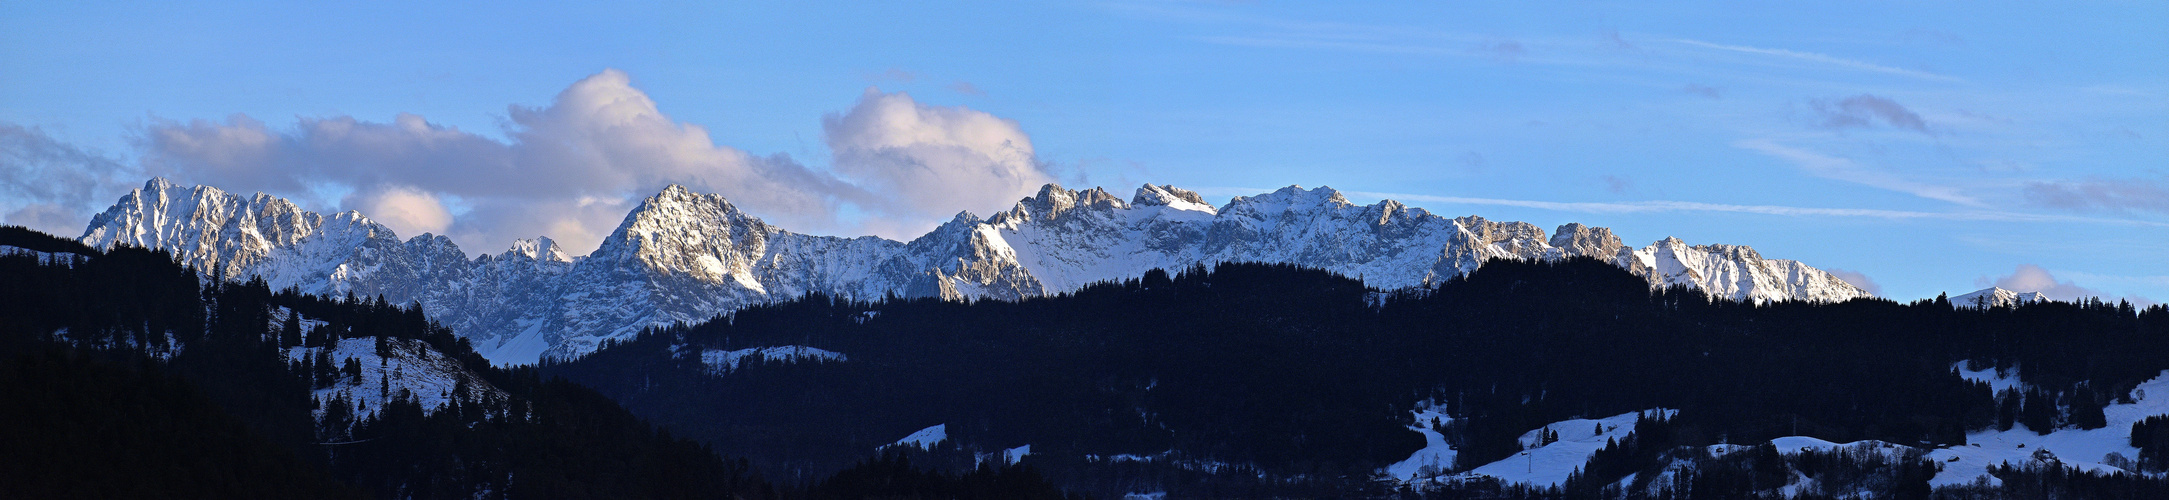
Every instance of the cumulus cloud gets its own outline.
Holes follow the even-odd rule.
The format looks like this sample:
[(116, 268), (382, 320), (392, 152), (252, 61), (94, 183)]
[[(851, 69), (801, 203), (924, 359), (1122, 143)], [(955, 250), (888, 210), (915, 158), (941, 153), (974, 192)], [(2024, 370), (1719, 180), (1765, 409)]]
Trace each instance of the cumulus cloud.
[(0, 200), (15, 202), (15, 206), (0, 206), (5, 211), (4, 222), (63, 236), (80, 235), (90, 214), (118, 195), (118, 187), (140, 175), (136, 170), (98, 152), (71, 145), (54, 138), (41, 129), (0, 122)]
[(1053, 179), (1037, 161), (1030, 140), (1016, 122), (969, 108), (929, 106), (915, 102), (907, 93), (884, 93), (869, 87), (850, 111), (825, 116), (821, 122), (834, 159), (834, 169), (869, 190), (882, 193), (890, 211), (929, 220), (964, 208), (984, 213), (1003, 208)]
[(1880, 284), (1861, 272), (1836, 268), (1827, 268), (1825, 271), (1852, 285), (1857, 287), (1873, 295), (1881, 296), (1882, 291)]
[(2094, 178), (2081, 181), (2053, 181), (2029, 183), (2023, 190), (2027, 199), (2035, 204), (2055, 208), (2126, 213), (2133, 212), (2169, 213), (2169, 182), (2150, 179), (2110, 179)]
[(349, 204), (401, 234), (444, 233), (452, 221), (452, 215), (433, 193), (406, 186), (388, 186), (364, 192), (356, 192), (350, 198)]
[(1866, 94), (1860, 94), (1833, 102), (1817, 100), (1810, 103), (1823, 118), (1822, 127), (1832, 129), (1869, 127), (1878, 122), (1888, 126), (1924, 133), (1929, 133), (1925, 122), (1918, 114), (1889, 98)]
[(352, 193), (331, 203), (369, 215), (408, 237), (421, 232), (446, 233), (471, 251), (492, 252), (516, 239), (545, 234), (577, 251), (597, 245), (639, 200), (672, 183), (723, 195), (735, 205), (779, 225), (801, 231), (857, 233), (874, 227), (890, 238), (917, 236), (907, 230), (930, 228), (939, 212), (967, 207), (986, 211), (994, 200), (1014, 201), (1048, 178), (1036, 163), (1028, 139), (1014, 122), (969, 109), (919, 105), (907, 95), (869, 90), (851, 111), (824, 120), (837, 161), (831, 169), (810, 168), (784, 155), (761, 156), (717, 143), (703, 126), (674, 121), (622, 71), (606, 70), (570, 85), (545, 107), (510, 106), (502, 140), (429, 122), (421, 116), (400, 114), (387, 124), (346, 117), (300, 119), (291, 129), (276, 129), (242, 114), (221, 121), (157, 122), (142, 133), (143, 163), (151, 173), (238, 191), (258, 190), (291, 196), (331, 189)]

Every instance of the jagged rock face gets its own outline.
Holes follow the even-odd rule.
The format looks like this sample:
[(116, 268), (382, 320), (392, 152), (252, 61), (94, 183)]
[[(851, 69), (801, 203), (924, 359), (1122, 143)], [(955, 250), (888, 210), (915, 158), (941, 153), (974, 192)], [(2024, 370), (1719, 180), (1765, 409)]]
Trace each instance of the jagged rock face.
[(1699, 288), (1714, 296), (1756, 302), (1791, 300), (1819, 302), (1834, 302), (1869, 296), (1866, 292), (1828, 273), (1792, 260), (1764, 259), (1750, 247), (1731, 245), (1689, 245), (1676, 238), (1667, 238), (1630, 254), (1646, 279), (1659, 286), (1683, 286)]
[(2049, 300), (2041, 292), (2019, 292), (1998, 287), (1989, 288), (1954, 297), (1948, 299), (1954, 308), (1963, 309), (1971, 308), (1975, 309), (2004, 308), (2016, 307), (2022, 305)]
[(389, 230), (352, 211), (325, 218), (265, 194), (245, 199), (208, 187), (182, 188), (156, 178), (95, 219), (81, 240), (96, 247), (125, 244), (167, 249), (201, 269), (216, 269), (235, 279), (256, 276), (309, 293), (379, 295), (398, 303), (417, 302), (500, 364), (590, 353), (604, 340), (628, 337), (651, 325), (701, 321), (750, 305), (816, 293), (867, 301), (889, 296), (1008, 300), (1072, 291), (1095, 282), (1134, 278), (1151, 269), (1231, 262), (1293, 263), (1359, 278), (1380, 289), (1426, 286), (1473, 270), (1489, 259), (1554, 259), (1581, 255), (1609, 261), (1661, 285), (1693, 286), (1732, 300), (1844, 300), (1868, 294), (1820, 270), (1787, 260), (1765, 260), (1746, 246), (1690, 246), (1673, 238), (1636, 250), (1605, 229), (1568, 223), (1551, 236), (1530, 223), (1442, 217), (1392, 201), (1356, 206), (1332, 189), (1290, 187), (1212, 207), (1197, 193), (1169, 186), (1144, 185), (1126, 202), (1101, 189), (1074, 191), (1050, 184), (1012, 208), (984, 220), (968, 212), (907, 243), (872, 237), (846, 238), (797, 234), (764, 223), (713, 194), (697, 194), (675, 185), (643, 201), (592, 254), (572, 259), (546, 238), (522, 240), (503, 253), (470, 259), (446, 238), (426, 234), (402, 242)]

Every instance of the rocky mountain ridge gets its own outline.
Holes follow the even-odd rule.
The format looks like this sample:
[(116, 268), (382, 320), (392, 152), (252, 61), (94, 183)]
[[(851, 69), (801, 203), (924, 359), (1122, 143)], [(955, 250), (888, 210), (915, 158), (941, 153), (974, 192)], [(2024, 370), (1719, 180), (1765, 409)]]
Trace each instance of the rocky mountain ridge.
[(700, 194), (674, 185), (641, 202), (592, 254), (572, 258), (546, 237), (516, 242), (510, 250), (471, 259), (446, 237), (426, 234), (404, 240), (356, 211), (323, 216), (271, 195), (240, 196), (207, 186), (190, 187), (155, 178), (94, 218), (80, 240), (98, 249), (124, 244), (169, 250), (190, 265), (233, 279), (259, 276), (276, 287), (333, 295), (383, 296), (396, 303), (418, 302), (496, 363), (521, 363), (591, 352), (604, 340), (630, 337), (649, 325), (702, 321), (753, 304), (817, 293), (869, 301), (887, 296), (1010, 300), (1072, 291), (1094, 282), (1132, 278), (1150, 269), (1230, 262), (1292, 263), (1361, 278), (1372, 287), (1387, 289), (1427, 286), (1468, 272), (1490, 259), (1599, 258), (1647, 278), (1655, 286), (1692, 286), (1731, 300), (1835, 302), (1869, 295), (1828, 273), (1795, 261), (1764, 258), (1748, 246), (1691, 245), (1672, 237), (1641, 248), (1627, 246), (1608, 229), (1567, 223), (1551, 235), (1529, 222), (1494, 222), (1475, 216), (1447, 218), (1393, 201), (1357, 206), (1330, 188), (1289, 187), (1212, 206), (1192, 190), (1146, 184), (1126, 201), (1098, 188), (1076, 191), (1049, 184), (1011, 209), (983, 219), (967, 211), (910, 242), (797, 234), (768, 224), (713, 194)]

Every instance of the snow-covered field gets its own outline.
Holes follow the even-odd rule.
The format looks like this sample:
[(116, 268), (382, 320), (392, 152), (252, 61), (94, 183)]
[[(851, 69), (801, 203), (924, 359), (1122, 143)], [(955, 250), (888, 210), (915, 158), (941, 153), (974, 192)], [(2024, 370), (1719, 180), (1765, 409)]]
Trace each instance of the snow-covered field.
[[(1987, 474), (1991, 465), (2027, 466), (2053, 461), (2071, 469), (2099, 474), (2133, 473), (2125, 468), (2138, 457), (2138, 449), (2129, 445), (2131, 425), (2148, 417), (2169, 415), (2169, 370), (2135, 387), (2129, 404), (2111, 404), (2104, 409), (2108, 426), (2089, 430), (2063, 428), (2041, 435), (2020, 424), (2007, 431), (1987, 430), (1967, 434), (1967, 444), (1935, 449), (1918, 449), (1940, 469), (1930, 483), (1933, 487), (1958, 486), (1982, 482), (1997, 486), (2001, 481)], [(1612, 438), (1623, 438), (1632, 431), (1638, 413), (1628, 413), (1600, 419), (1576, 419), (1557, 422), (1525, 434), (1519, 439), (1526, 450), (1512, 457), (1460, 473), (1440, 474), (1451, 469), (1456, 453), (1430, 425), (1433, 418), (1449, 423), (1452, 418), (1424, 405), (1415, 411), (1417, 423), (1410, 429), (1424, 435), (1427, 446), (1383, 471), (1392, 479), (1404, 483), (1444, 483), (1482, 477), (1496, 478), (1506, 483), (1545, 486), (1562, 484), (1569, 474), (1585, 466), (1591, 456)], [(1876, 440), (1836, 443), (1808, 436), (1788, 436), (1769, 441), (1782, 453), (1840, 450), (1886, 454), (1895, 457), (1918, 448)], [(1953, 372), (1967, 379), (1985, 383), (1997, 390), (2023, 388), (2015, 371), (1966, 370), (1963, 363), (1953, 366)], [(1749, 449), (1749, 444), (1710, 445), (1709, 453), (1719, 456)], [(1558, 442), (1536, 447), (1545, 428), (1560, 433)], [(1658, 410), (1674, 416), (1676, 410)]]

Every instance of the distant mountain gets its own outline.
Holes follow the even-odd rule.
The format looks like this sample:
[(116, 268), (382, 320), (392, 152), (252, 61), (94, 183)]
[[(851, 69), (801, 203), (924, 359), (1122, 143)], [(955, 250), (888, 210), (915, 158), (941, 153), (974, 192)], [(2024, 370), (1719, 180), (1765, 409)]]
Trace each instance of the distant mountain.
[(1998, 287), (1989, 288), (1954, 297), (1949, 297), (1949, 301), (1954, 308), (1969, 308), (1982, 309), (2015, 307), (2027, 304), (2049, 300), (2042, 294), (2038, 292), (2018, 292)]
[(1552, 260), (1577, 256), (1596, 257), (1633, 272), (1657, 286), (1688, 286), (1731, 300), (1838, 302), (1869, 294), (1823, 271), (1791, 260), (1765, 259), (1748, 246), (1690, 245), (1673, 237), (1634, 249), (1606, 229), (1568, 223), (1549, 236), (1533, 224), (1440, 216), (1390, 200), (1357, 206), (1332, 189), (1290, 187), (1213, 207), (1194, 191), (1146, 184), (1126, 202), (1099, 188), (1076, 191), (1049, 184), (1011, 209), (984, 219), (966, 212), (911, 241), (802, 235), (766, 223), (713, 194), (699, 194), (674, 185), (645, 200), (588, 256), (570, 257), (547, 238), (521, 241), (506, 251), (470, 259), (446, 237), (426, 234), (405, 240), (356, 211), (323, 216), (267, 194), (244, 197), (206, 186), (189, 187), (154, 178), (93, 219), (80, 241), (98, 249), (125, 244), (171, 251), (190, 265), (231, 278), (261, 277), (275, 287), (328, 295), (384, 296), (392, 303), (418, 302), (496, 363), (520, 363), (592, 352), (604, 340), (629, 338), (647, 326), (699, 321), (746, 307), (816, 293), (865, 301), (889, 296), (1008, 300), (1070, 292), (1094, 282), (1135, 278), (1146, 271), (1230, 262), (1284, 263), (1333, 271), (1383, 290), (1427, 286), (1468, 273), (1489, 259)]

